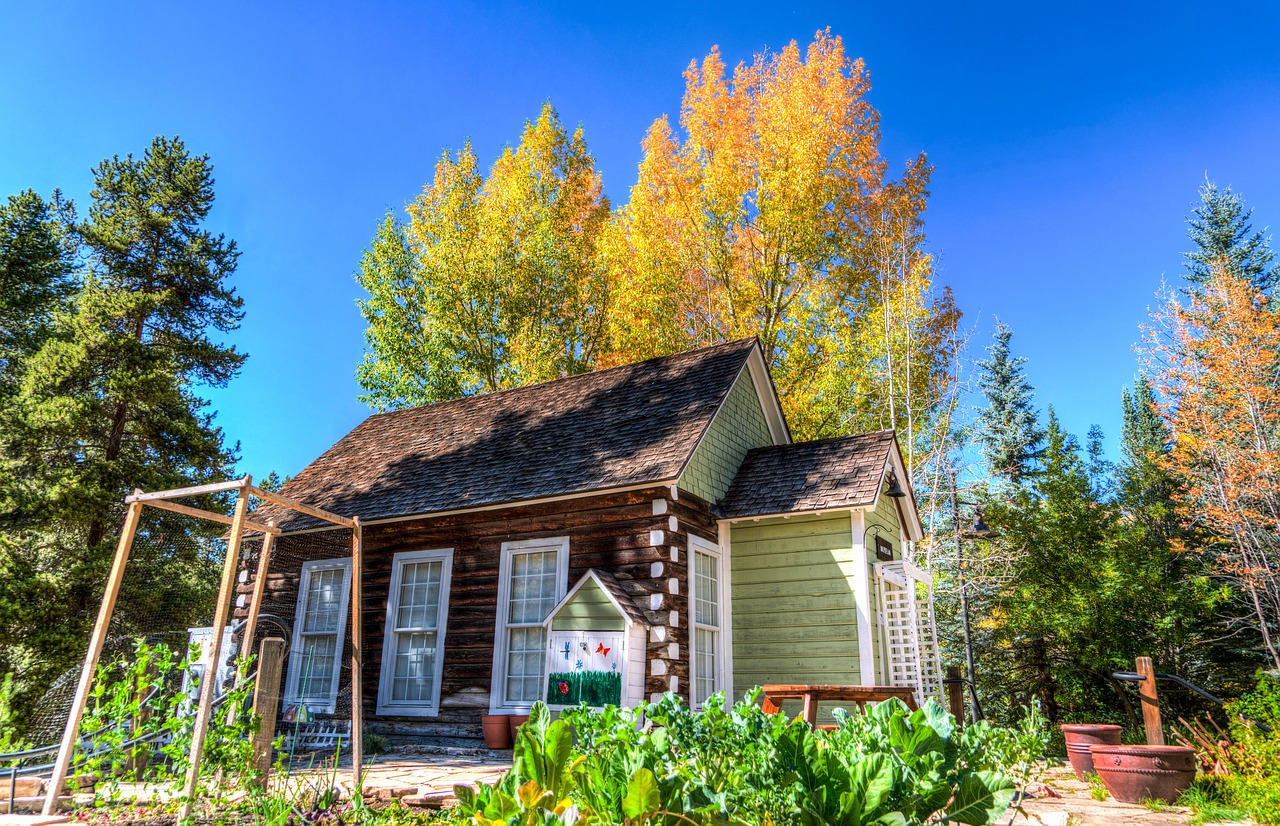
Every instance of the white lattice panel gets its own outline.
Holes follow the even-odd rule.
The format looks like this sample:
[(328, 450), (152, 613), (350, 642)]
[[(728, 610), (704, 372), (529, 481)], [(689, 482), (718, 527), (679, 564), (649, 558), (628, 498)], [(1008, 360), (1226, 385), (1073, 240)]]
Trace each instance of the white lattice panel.
[(919, 702), (941, 695), (940, 670), (931, 598), (925, 581), (916, 576), (914, 567), (897, 561), (880, 563), (877, 567), (880, 582), (882, 638), (885, 646), (887, 675), (890, 685), (914, 687)]

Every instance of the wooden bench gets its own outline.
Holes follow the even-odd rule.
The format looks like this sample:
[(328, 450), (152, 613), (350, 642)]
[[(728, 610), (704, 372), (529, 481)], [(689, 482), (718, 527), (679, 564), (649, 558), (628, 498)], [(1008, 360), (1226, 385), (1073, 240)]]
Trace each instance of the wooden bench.
[(912, 711), (917, 709), (913, 688), (898, 686), (861, 686), (768, 684), (762, 687), (763, 695), (762, 707), (766, 714), (775, 714), (781, 712), (781, 702), (788, 700), (800, 700), (803, 704), (803, 717), (811, 726), (816, 725), (819, 702), (853, 703), (862, 708), (868, 703), (880, 702), (893, 698), (901, 699)]

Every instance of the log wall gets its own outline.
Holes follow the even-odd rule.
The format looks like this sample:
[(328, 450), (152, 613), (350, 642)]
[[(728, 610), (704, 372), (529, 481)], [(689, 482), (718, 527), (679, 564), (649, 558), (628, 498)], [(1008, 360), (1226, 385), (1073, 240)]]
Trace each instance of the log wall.
[[(496, 617), (496, 600), (501, 549), (503, 542), (548, 537), (569, 536), (569, 588), (591, 567), (610, 571), (643, 608), (651, 625), (647, 649), (646, 692), (652, 695), (673, 689), (688, 700), (688, 603), (687, 556), (689, 532), (716, 542), (716, 522), (707, 503), (681, 490), (676, 499), (666, 486), (547, 503), (364, 526), (364, 708), (367, 728), (400, 739), (422, 740), (441, 745), (472, 745), (481, 737), (480, 716), (489, 709)], [(392, 558), (398, 552), (452, 547), (454, 552), (445, 641), (439, 715), (435, 718), (378, 716), (376, 710)], [(297, 597), (298, 569), (306, 553), (283, 553), (269, 576), (262, 612), (293, 617)], [(341, 556), (328, 548), (339, 544), (316, 534), (316, 556)], [(305, 535), (281, 537), (280, 549), (306, 544)], [(242, 594), (252, 589), (252, 574), (241, 582)]]

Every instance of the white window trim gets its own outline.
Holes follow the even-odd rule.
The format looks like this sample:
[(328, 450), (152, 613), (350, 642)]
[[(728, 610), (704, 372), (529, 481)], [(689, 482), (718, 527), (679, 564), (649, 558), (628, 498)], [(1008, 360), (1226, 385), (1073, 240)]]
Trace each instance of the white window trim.
[[(526, 712), (532, 708), (532, 703), (519, 703), (509, 704), (505, 702), (507, 651), (507, 617), (509, 613), (509, 591), (513, 556), (519, 553), (555, 550), (557, 554), (556, 587), (556, 604), (560, 602), (567, 592), (569, 553), (569, 537), (559, 537), (503, 542), (501, 552), (496, 609), (493, 668), (490, 697), (490, 709), (491, 713), (508, 712)], [(530, 627), (542, 623), (529, 623)]]
[(695, 551), (707, 554), (717, 560), (719, 585), (718, 620), (717, 637), (719, 648), (717, 660), (718, 666), (712, 693), (724, 692), (728, 700), (732, 701), (731, 622), (731, 588), (729, 572), (729, 558), (720, 545), (690, 535), (687, 554), (688, 606), (688, 629), (689, 695), (691, 706), (694, 710), (701, 710), (701, 702), (696, 702), (697, 670), (696, 643), (696, 587)]
[[(392, 573), (388, 597), (376, 713), (380, 715), (438, 717), (445, 646), (453, 555), (453, 548), (446, 548), (396, 553), (392, 560)], [(405, 563), (440, 560), (442, 564), (436, 631), (436, 653), (434, 665), (433, 696), (429, 702), (396, 700), (391, 699), (394, 677), (395, 653), (395, 619), (399, 608), (400, 586)]]
[(333, 689), (323, 706), (315, 706), (310, 710), (321, 713), (334, 713), (339, 685), (348, 620), (352, 572), (352, 559), (347, 558), (314, 560), (306, 562), (302, 565), (298, 591), (299, 597), (295, 612), (285, 704), (305, 703), (312, 707), (319, 698), (301, 698), (298, 691), (305, 653), (303, 649), (303, 626), (310, 578), (316, 570), (343, 569), (343, 577), (335, 651), (334, 670), (331, 684)]

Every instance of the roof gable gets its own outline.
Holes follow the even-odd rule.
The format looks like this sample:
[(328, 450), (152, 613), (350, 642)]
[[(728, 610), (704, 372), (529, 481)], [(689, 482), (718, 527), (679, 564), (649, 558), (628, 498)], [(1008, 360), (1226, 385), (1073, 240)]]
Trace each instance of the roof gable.
[[(366, 520), (425, 514), (656, 483), (675, 481), (758, 343), (747, 339), (520, 388), (371, 416), (288, 482), (284, 494)], [(268, 514), (264, 505), (258, 518), (275, 517), (283, 530), (298, 530), (320, 525), (308, 516), (285, 512)]]
[(873, 433), (757, 449), (749, 452), (720, 508), (725, 519), (847, 508), (876, 507), (887, 471), (893, 469), (908, 492), (903, 508), (909, 538), (919, 539), (918, 518), (894, 431)]

